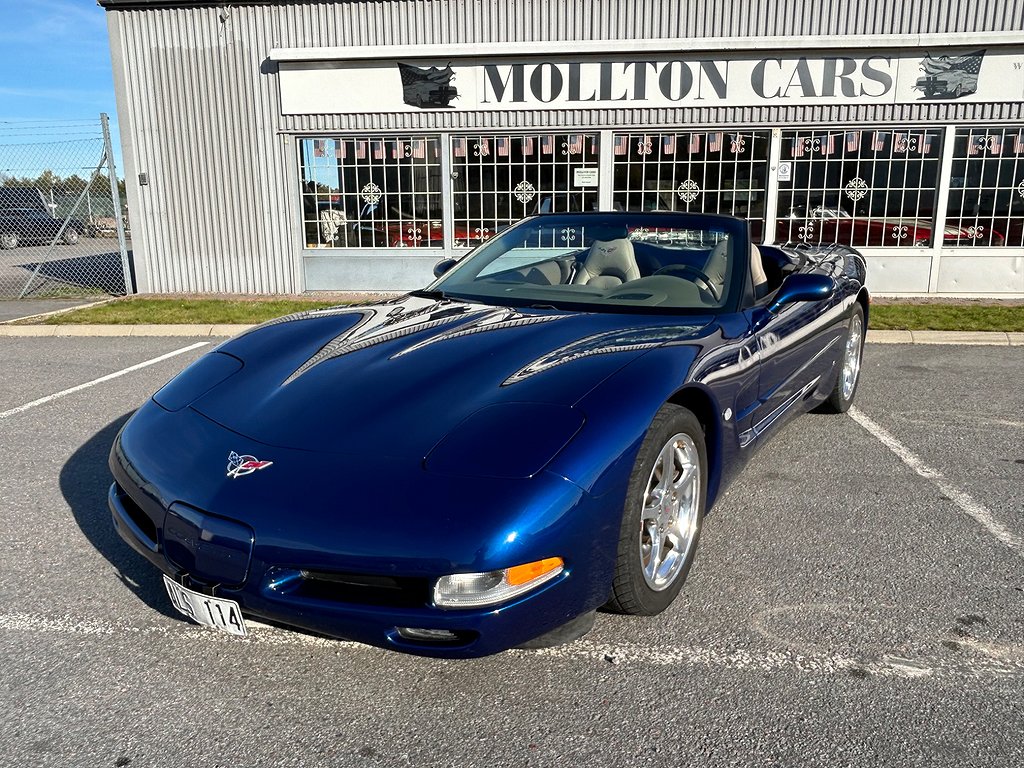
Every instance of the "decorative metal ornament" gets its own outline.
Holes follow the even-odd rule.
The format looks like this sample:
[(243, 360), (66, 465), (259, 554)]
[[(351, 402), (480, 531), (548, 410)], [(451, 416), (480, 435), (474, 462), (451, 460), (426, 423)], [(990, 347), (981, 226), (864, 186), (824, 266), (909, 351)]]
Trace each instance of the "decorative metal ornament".
[(848, 182), (845, 186), (845, 195), (852, 201), (856, 202), (864, 198), (867, 194), (868, 187), (866, 181), (859, 177), (856, 177)]
[(251, 474), (256, 471), (264, 469), (272, 465), (273, 461), (262, 460), (258, 460), (255, 456), (247, 454), (239, 454), (234, 451), (230, 451), (227, 462), (226, 471), (226, 476), (233, 479)]
[(1023, 200), (1024, 198), (1024, 180), (1022, 180), (1017, 186), (1017, 191)]
[(637, 152), (642, 156), (650, 155), (652, 152), (652, 143), (649, 139), (645, 140), (638, 141), (637, 146)]
[(815, 227), (813, 222), (808, 221), (797, 229), (800, 241), (807, 242), (814, 239), (815, 233)]
[(916, 136), (902, 134), (897, 136), (894, 145), (894, 151), (901, 153), (916, 151), (918, 140)]
[(908, 237), (908, 226), (904, 225), (893, 225), (892, 230), (891, 237), (898, 240), (905, 239)]
[(561, 230), (561, 234), (563, 241), (567, 242), (575, 237), (576, 229), (571, 227), (566, 227)]
[(369, 205), (373, 205), (380, 201), (383, 194), (381, 188), (372, 182), (369, 182), (361, 189), (360, 196), (363, 201)]
[(482, 228), (478, 227), (473, 230), (478, 240), (483, 241), (489, 240), (491, 236), (491, 231), (487, 228)]
[(693, 203), (699, 196), (701, 191), (699, 185), (690, 178), (685, 181), (680, 183), (676, 190), (677, 196), (683, 201), (687, 203)]
[(974, 239), (981, 239), (984, 235), (984, 226), (980, 225), (975, 225), (973, 226), (969, 226), (966, 230), (967, 237)]
[(536, 189), (528, 180), (522, 180), (513, 188), (513, 194), (518, 201), (525, 204), (531, 201), (536, 195)]

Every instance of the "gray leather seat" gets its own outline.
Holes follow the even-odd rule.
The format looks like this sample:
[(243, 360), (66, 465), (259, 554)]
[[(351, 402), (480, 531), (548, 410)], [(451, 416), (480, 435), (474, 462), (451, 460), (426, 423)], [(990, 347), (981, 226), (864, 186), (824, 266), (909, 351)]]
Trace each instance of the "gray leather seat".
[(705, 275), (709, 278), (716, 300), (720, 300), (723, 295), (728, 266), (729, 246), (729, 239), (724, 239), (717, 243), (711, 252), (702, 269)]
[[(729, 251), (729, 240), (721, 240), (711, 251), (702, 271), (711, 279), (712, 287), (716, 293), (716, 298), (720, 299), (723, 293), (727, 274)], [(768, 282), (758, 247), (751, 242), (750, 249), (750, 269), (755, 296), (760, 293)]]
[(572, 280), (572, 284), (587, 285), (599, 289), (613, 288), (626, 282), (640, 278), (640, 271), (635, 258), (632, 242), (624, 237), (613, 240), (605, 241), (595, 240), (592, 245), (586, 258)]
[(750, 247), (752, 284), (754, 291), (755, 297), (759, 298), (766, 292), (767, 288), (768, 279), (764, 269), (759, 249), (752, 242)]

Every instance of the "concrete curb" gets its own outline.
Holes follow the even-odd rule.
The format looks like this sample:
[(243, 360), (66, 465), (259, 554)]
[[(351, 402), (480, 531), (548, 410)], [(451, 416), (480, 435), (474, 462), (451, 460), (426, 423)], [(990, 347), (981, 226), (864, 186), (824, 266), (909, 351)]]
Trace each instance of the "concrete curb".
[(868, 330), (866, 341), (870, 343), (893, 344), (931, 344), (989, 346), (1024, 346), (1024, 333), (1012, 332), (928, 331), (884, 330)]
[(174, 325), (155, 325), (151, 324), (125, 325), (65, 324), (67, 325), (0, 325), (0, 337), (148, 337), (229, 337), (237, 335), (256, 326), (243, 324), (233, 325), (188, 324)]
[[(239, 324), (123, 325), (100, 325), (69, 324), (65, 325), (0, 325), (0, 337), (208, 337), (223, 338), (235, 336), (256, 326)], [(985, 346), (1024, 346), (1024, 332), (981, 332), (868, 330), (867, 343), (890, 344), (932, 344)]]

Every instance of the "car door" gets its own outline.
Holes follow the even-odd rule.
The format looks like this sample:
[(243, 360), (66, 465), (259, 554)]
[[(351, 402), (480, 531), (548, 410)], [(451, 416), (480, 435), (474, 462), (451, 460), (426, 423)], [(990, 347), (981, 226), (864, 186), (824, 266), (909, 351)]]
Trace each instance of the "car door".
[(836, 296), (820, 301), (805, 301), (786, 304), (773, 314), (763, 304), (749, 310), (753, 338), (751, 344), (760, 361), (759, 371), (758, 402), (751, 421), (749, 440), (767, 436), (790, 418), (803, 412), (803, 401), (822, 385), (830, 383), (838, 353), (836, 345), (840, 344), (844, 331), (842, 306)]

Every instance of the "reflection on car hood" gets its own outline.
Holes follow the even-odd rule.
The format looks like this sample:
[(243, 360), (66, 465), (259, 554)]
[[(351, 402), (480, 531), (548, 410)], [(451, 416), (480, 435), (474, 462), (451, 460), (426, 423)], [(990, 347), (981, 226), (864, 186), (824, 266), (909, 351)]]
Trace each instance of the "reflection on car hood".
[(244, 360), (243, 370), (192, 404), (195, 409), (233, 431), (269, 445), (344, 453), (416, 454), (421, 457), (456, 424), (481, 407), (502, 402), (541, 402), (570, 406), (622, 366), (659, 344), (700, 336), (711, 319), (507, 308), (411, 296), (374, 306), (328, 310), (281, 318), (227, 343), (219, 348)]

